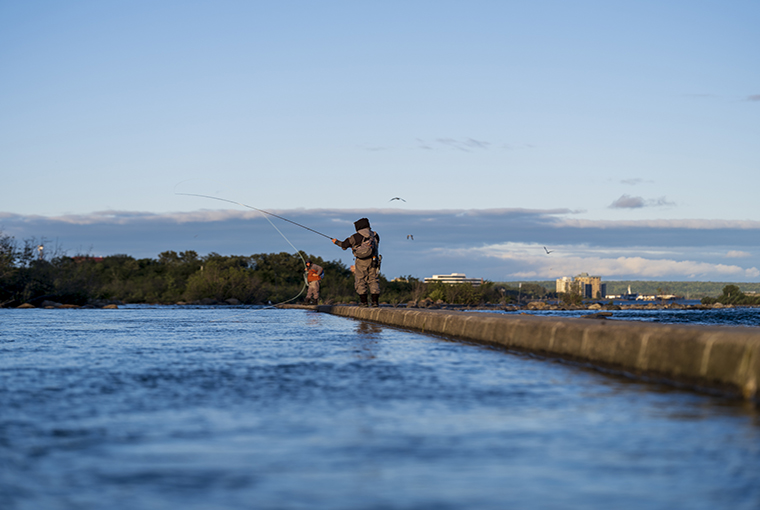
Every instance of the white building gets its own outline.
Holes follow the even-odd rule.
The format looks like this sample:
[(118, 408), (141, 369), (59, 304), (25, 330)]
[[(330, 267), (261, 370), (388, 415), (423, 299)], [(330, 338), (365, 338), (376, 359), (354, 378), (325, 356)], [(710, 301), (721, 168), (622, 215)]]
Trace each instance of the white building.
[(573, 277), (564, 276), (556, 280), (556, 293), (573, 293)]
[(435, 283), (435, 282), (451, 284), (468, 283), (474, 285), (480, 285), (484, 282), (482, 278), (467, 278), (465, 274), (461, 273), (452, 273), (448, 275), (434, 275), (430, 278), (428, 277), (424, 278), (424, 283)]

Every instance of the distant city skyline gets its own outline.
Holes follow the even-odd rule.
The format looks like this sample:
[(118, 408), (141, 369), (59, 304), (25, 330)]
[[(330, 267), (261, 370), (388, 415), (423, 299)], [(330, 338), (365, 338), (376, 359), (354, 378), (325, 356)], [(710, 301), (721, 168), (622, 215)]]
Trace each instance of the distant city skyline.
[[(122, 253), (150, 257), (168, 248), (239, 254), (290, 249), (269, 225), (233, 204), (178, 195), (184, 193), (211, 195), (291, 216), (346, 236), (354, 219), (367, 214), (377, 223), (386, 251), (386, 275), (460, 273), (490, 279), (548, 279), (585, 271), (611, 278), (757, 280), (760, 276), (760, 149), (759, 3), (751, 0), (690, 2), (511, 1), (263, 2), (94, 1), (62, 2), (0, 2), (0, 171), (0, 230), (18, 238), (56, 238), (70, 252)], [(327, 258), (346, 257), (303, 232), (292, 232), (295, 246)]]

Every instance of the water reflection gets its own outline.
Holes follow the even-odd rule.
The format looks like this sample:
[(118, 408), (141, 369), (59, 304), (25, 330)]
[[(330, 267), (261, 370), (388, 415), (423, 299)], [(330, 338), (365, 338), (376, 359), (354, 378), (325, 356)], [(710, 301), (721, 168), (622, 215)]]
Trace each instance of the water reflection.
[(355, 331), (359, 336), (377, 339), (384, 328), (381, 325), (371, 322), (359, 321), (357, 324)]
[(358, 337), (356, 343), (357, 348), (355, 351), (357, 359), (369, 360), (377, 358), (378, 342), (383, 331), (383, 327), (375, 323), (360, 321), (356, 323), (355, 332)]
[(324, 314), (318, 313), (308, 313), (305, 319), (306, 326), (316, 328), (321, 328), (323, 325)]

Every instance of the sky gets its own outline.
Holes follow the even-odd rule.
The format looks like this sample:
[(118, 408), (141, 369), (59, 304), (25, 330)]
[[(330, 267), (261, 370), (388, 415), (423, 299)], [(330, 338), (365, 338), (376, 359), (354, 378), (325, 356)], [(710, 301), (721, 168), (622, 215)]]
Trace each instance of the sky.
[(760, 3), (753, 0), (719, 1), (357, 1), (144, 1), (0, 2), (0, 232), (20, 240), (35, 238), (55, 252), (154, 257), (166, 250), (244, 255), (297, 250), (350, 264), (351, 258), (320, 235), (274, 218), (271, 225), (253, 208), (270, 211), (341, 240), (352, 233), (354, 220), (367, 216), (380, 235), (386, 277), (462, 273), (495, 281), (545, 280), (587, 272), (609, 280), (757, 281), (760, 277), (760, 30)]

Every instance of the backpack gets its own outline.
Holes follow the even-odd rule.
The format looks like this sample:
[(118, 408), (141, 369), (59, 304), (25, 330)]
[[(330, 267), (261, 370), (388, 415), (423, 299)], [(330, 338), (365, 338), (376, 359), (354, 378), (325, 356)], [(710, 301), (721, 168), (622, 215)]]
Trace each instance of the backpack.
[(362, 243), (355, 247), (353, 251), (355, 256), (360, 259), (365, 259), (373, 257), (376, 253), (377, 249), (377, 240), (374, 232), (370, 230), (370, 237), (363, 237)]

